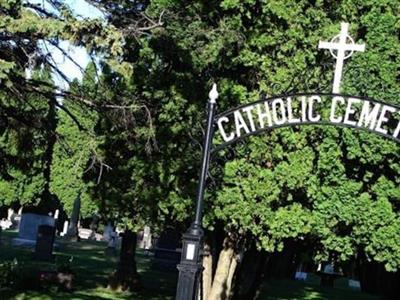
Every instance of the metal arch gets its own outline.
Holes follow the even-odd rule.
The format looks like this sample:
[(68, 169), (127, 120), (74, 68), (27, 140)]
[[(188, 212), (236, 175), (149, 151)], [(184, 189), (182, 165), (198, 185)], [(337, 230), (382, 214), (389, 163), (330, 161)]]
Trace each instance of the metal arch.
[(335, 97), (333, 96), (349, 97), (361, 100), (366, 100), (372, 102), (381, 104), (385, 105), (389, 105), (394, 107), (400, 110), (400, 105), (396, 104), (388, 103), (386, 103), (380, 100), (376, 100), (371, 98), (358, 96), (349, 95), (349, 94), (326, 93), (314, 92), (316, 93), (311, 93), (307, 92), (309, 93), (287, 94), (281, 94), (276, 96), (268, 97), (269, 98), (262, 97), (258, 100), (254, 102), (240, 105), (234, 108), (228, 110), (215, 116), (215, 120), (219, 119), (221, 117), (228, 115), (233, 112), (248, 106), (254, 105), (265, 102), (270, 102), (274, 100), (279, 98), (290, 97), (312, 96), (316, 95), (321, 96), (330, 96)]
[[(255, 135), (258, 135), (265, 131), (269, 131), (278, 128), (307, 125), (322, 125), (339, 127), (348, 128), (352, 128), (376, 134), (392, 140), (400, 144), (400, 138), (396, 138), (391, 135), (377, 132), (368, 128), (355, 126), (342, 123), (333, 123), (328, 121), (324, 121), (312, 122), (305, 122), (287, 123), (279, 125), (274, 125), (269, 127), (261, 128), (255, 131), (248, 133), (242, 135), (232, 140), (213, 147), (210, 152), (214, 153), (217, 152), (232, 144), (244, 139), (244, 138)], [(276, 96), (265, 98), (262, 97), (261, 99), (251, 103), (240, 105), (215, 116), (214, 121), (214, 127), (218, 119), (231, 114), (235, 111), (242, 109), (246, 107), (266, 102), (270, 102), (276, 99), (281, 98), (293, 97), (310, 96), (330, 96), (332, 97), (337, 96), (349, 98), (349, 97), (357, 99), (364, 101), (368, 101), (374, 103), (378, 103), (382, 105), (386, 105), (391, 106), (395, 108), (400, 112), (400, 105), (396, 104), (388, 103), (370, 98), (366, 97), (354, 96), (346, 94), (326, 93), (321, 93), (315, 93), (283, 94)]]

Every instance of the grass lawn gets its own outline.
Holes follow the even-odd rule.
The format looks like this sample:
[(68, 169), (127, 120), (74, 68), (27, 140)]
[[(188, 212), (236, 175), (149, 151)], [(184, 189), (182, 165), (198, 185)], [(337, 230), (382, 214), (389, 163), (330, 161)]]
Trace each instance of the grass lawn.
[[(0, 299), (44, 299), (72, 299), (76, 300), (81, 299), (87, 300), (92, 299), (132, 299), (145, 300), (149, 299), (160, 300), (174, 299), (177, 277), (177, 272), (164, 272), (151, 269), (151, 261), (142, 251), (138, 251), (137, 256), (137, 266), (143, 282), (144, 288), (140, 293), (134, 294), (127, 292), (118, 293), (105, 288), (107, 284), (109, 274), (114, 270), (118, 260), (118, 256), (106, 256), (104, 252), (106, 244), (102, 242), (84, 241), (77, 243), (67, 243), (63, 238), (57, 238), (56, 242), (60, 245), (59, 250), (55, 251), (56, 260), (61, 261), (66, 261), (73, 255), (72, 267), (76, 274), (74, 293), (59, 293), (48, 291), (38, 292), (34, 291), (20, 292), (0, 291)], [(12, 232), (3, 232), (2, 244), (0, 246), (0, 261), (7, 260), (11, 260), (15, 258), (20, 262), (27, 266), (40, 266), (43, 270), (54, 268), (53, 264), (41, 263), (32, 260), (33, 250), (12, 247), (9, 240), (17, 234)]]
[[(177, 277), (177, 272), (164, 272), (151, 269), (151, 259), (139, 250), (137, 256), (138, 270), (141, 276), (144, 288), (140, 293), (114, 292), (106, 289), (108, 276), (114, 269), (118, 260), (117, 256), (106, 256), (104, 252), (106, 245), (102, 242), (83, 241), (78, 243), (68, 243), (64, 240), (58, 238), (57, 243), (61, 246), (55, 253), (56, 261), (64, 261), (73, 256), (72, 267), (76, 273), (75, 288), (73, 293), (58, 293), (50, 291), (5, 291), (0, 291), (0, 300), (7, 299), (32, 299), (43, 300), (52, 299), (69, 300), (114, 299), (163, 300), (174, 299)], [(345, 281), (338, 281), (338, 285), (335, 289), (331, 288), (320, 287), (316, 275), (310, 282), (306, 283), (289, 280), (276, 280), (267, 282), (263, 285), (258, 299), (265, 300), (313, 299), (362, 300), (376, 300), (380, 298), (347, 289)], [(3, 238), (0, 248), (0, 262), (4, 260), (11, 260), (15, 258), (26, 266), (39, 267), (43, 269), (52, 269), (54, 265), (47, 263), (40, 263), (31, 259), (33, 252), (27, 249), (15, 248), (10, 245), (11, 238), (17, 235), (13, 232), (3, 232)]]
[(321, 287), (318, 282), (313, 282), (307, 283), (291, 280), (271, 280), (263, 285), (259, 299), (262, 300), (298, 300), (302, 299), (313, 300), (327, 299), (331, 300), (377, 300), (381, 298), (379, 297), (351, 290), (345, 286), (344, 281), (340, 282), (338, 279), (338, 285), (342, 285), (342, 287), (328, 288), (330, 287)]

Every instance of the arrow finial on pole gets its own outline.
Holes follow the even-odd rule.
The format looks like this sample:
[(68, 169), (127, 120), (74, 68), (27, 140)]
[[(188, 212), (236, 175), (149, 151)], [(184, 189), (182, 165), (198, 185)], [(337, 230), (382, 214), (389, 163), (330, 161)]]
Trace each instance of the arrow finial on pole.
[(218, 95), (217, 87), (216, 83), (213, 83), (213, 86), (210, 92), (209, 93), (209, 101), (210, 103), (214, 103), (215, 104), (216, 102), (217, 97), (218, 99), (219, 93)]

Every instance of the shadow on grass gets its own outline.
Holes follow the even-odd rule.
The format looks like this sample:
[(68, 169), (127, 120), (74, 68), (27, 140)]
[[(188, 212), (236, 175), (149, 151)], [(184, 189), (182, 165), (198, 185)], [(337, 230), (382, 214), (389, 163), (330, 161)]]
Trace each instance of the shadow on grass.
[(272, 280), (265, 283), (262, 288), (258, 299), (263, 300), (295, 300), (299, 299), (304, 300), (342, 300), (379, 300), (380, 297), (367, 294), (345, 288), (336, 288), (322, 287), (318, 285), (314, 285), (292, 280)]
[[(53, 299), (82, 300), (91, 299), (134, 299), (143, 300), (152, 299), (156, 300), (173, 299), (175, 292), (177, 273), (164, 272), (151, 269), (151, 262), (149, 257), (139, 250), (137, 254), (137, 263), (138, 271), (142, 279), (144, 288), (140, 293), (118, 292), (112, 291), (106, 288), (108, 280), (108, 276), (114, 271), (118, 261), (118, 255), (105, 255), (106, 243), (92, 241), (70, 242), (63, 239), (57, 238), (56, 242), (59, 244), (59, 249), (54, 252), (56, 262), (64, 262), (73, 257), (72, 264), (72, 268), (75, 272), (74, 289), (73, 293), (58, 293), (51, 291), (30, 291), (26, 292), (0, 291), (0, 299), (38, 299), (42, 300)], [(0, 261), (16, 259), (25, 266), (33, 267), (42, 270), (55, 270), (56, 265), (52, 263), (44, 263), (33, 260), (33, 250), (13, 247), (10, 242), (13, 237), (17, 236), (17, 232), (11, 232), (7, 231), (3, 233), (2, 242), (0, 245)]]
[[(34, 291), (24, 292), (0, 291), (0, 300), (7, 299), (28, 300), (45, 300), (49, 299), (64, 300), (109, 300), (123, 300), (127, 299), (146, 300), (165, 300), (174, 299), (178, 272), (165, 272), (151, 269), (151, 259), (140, 250), (136, 254), (138, 272), (141, 277), (144, 289), (137, 293), (121, 292), (115, 292), (105, 288), (110, 274), (114, 271), (118, 261), (118, 255), (105, 255), (106, 244), (101, 242), (86, 241), (76, 242), (70, 242), (57, 238), (60, 248), (54, 253), (58, 262), (67, 260), (73, 255), (72, 268), (76, 274), (74, 285), (75, 290), (71, 293), (58, 293), (51, 291)], [(326, 288), (320, 286), (317, 276), (307, 283), (288, 280), (279, 280), (266, 282), (263, 286), (258, 300), (294, 300), (298, 299), (307, 300), (327, 299), (332, 300), (376, 300), (380, 298), (346, 289), (344, 281), (338, 288)], [(12, 247), (10, 243), (11, 238), (16, 236), (16, 232), (3, 232), (3, 242), (0, 246), (0, 260), (10, 260), (16, 258), (27, 266), (47, 270), (55, 268), (55, 264), (39, 262), (32, 259), (33, 251), (31, 250)]]

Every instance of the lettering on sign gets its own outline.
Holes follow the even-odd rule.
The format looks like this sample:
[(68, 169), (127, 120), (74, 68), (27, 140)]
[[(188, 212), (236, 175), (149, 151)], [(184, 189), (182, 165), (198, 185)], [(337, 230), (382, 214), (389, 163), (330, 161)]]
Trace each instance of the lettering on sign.
[(400, 141), (400, 108), (396, 106), (383, 103), (373, 100), (358, 97), (339, 95), (311, 94), (307, 95), (304, 94), (300, 95), (292, 95), (276, 97), (251, 103), (226, 112), (216, 117), (216, 138), (223, 141), (220, 145), (216, 145), (217, 149), (227, 143), (231, 143), (240, 138), (257, 133), (261, 131), (284, 126), (308, 124), (327, 124), (364, 129)]

